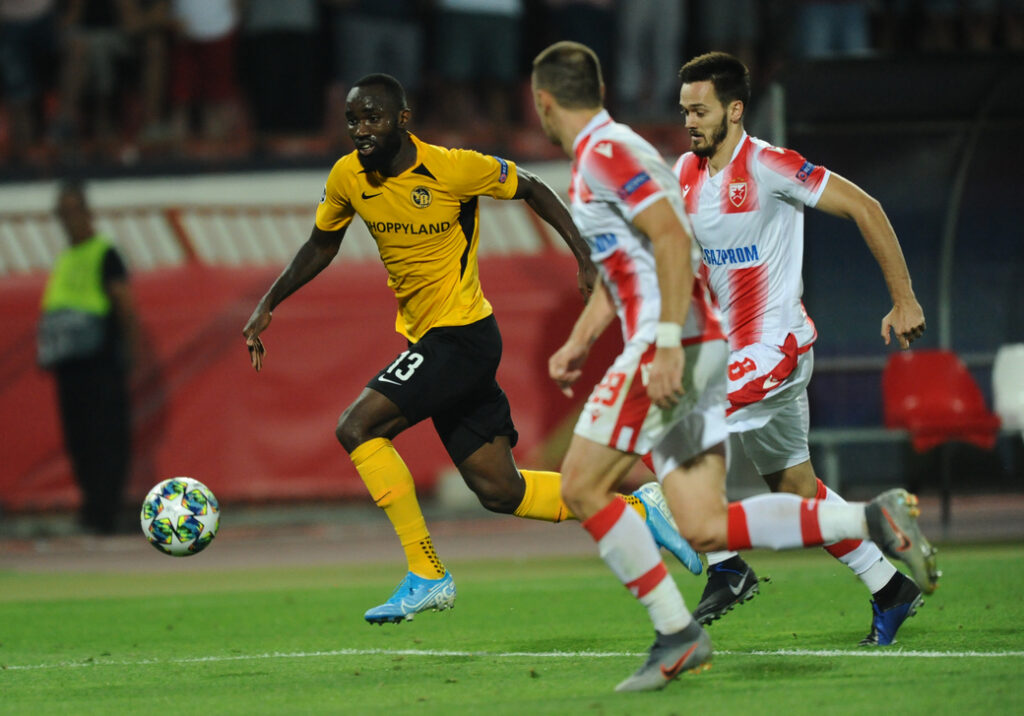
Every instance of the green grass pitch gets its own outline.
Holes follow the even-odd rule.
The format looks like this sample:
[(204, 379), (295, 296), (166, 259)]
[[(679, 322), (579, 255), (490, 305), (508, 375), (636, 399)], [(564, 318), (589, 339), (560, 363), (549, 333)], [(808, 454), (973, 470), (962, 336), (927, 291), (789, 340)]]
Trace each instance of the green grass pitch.
[[(455, 611), (419, 615), (413, 622), (377, 627), (362, 622), (362, 611), (386, 598), (401, 576), (401, 564), (212, 572), (80, 573), (46, 574), (0, 571), (0, 714), (306, 713), (387, 714), (787, 714), (1024, 714), (1024, 545), (943, 547), (940, 557), (945, 574), (940, 588), (902, 629), (898, 647), (868, 649), (855, 646), (869, 628), (868, 594), (842, 566), (816, 552), (754, 553), (748, 557), (764, 581), (761, 594), (709, 628), (717, 650), (712, 670), (698, 675), (686, 674), (659, 693), (617, 694), (611, 689), (638, 666), (653, 636), (645, 613), (596, 557), (450, 563), (460, 591)], [(672, 570), (690, 606), (695, 605), (704, 582), (680, 569)]]

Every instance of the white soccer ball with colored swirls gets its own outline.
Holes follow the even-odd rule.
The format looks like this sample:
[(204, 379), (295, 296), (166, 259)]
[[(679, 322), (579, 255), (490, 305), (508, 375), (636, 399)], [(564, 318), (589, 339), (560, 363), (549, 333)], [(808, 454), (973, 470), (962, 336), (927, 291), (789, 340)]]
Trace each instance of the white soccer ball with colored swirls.
[(140, 518), (142, 530), (147, 539), (156, 549), (173, 556), (188, 556), (204, 550), (215, 537), (219, 526), (220, 510), (219, 504), (212, 492), (200, 481), (187, 477), (175, 477), (163, 481), (152, 488), (143, 502)]

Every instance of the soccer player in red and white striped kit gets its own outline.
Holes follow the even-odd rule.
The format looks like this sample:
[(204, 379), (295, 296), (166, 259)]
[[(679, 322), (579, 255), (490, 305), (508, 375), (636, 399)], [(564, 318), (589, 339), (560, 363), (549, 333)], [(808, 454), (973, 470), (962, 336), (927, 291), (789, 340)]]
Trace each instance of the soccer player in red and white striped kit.
[(570, 397), (592, 342), (618, 316), (625, 346), (593, 391), (577, 423), (562, 469), (562, 497), (596, 542), (603, 561), (647, 610), (657, 635), (643, 666), (616, 687), (617, 691), (657, 690), (684, 671), (700, 670), (712, 659), (709, 634), (691, 615), (644, 522), (614, 491), (640, 456), (648, 453), (681, 533), (699, 551), (760, 547), (783, 549), (816, 546), (847, 539), (873, 539), (888, 552), (907, 562), (925, 591), (933, 590), (937, 576), (932, 549), (916, 526), (916, 497), (894, 489), (868, 504), (806, 499), (790, 494), (767, 494), (729, 505), (725, 501), (726, 373), (729, 350), (704, 281), (694, 275), (693, 241), (677, 181), (655, 149), (626, 126), (615, 122), (603, 107), (604, 88), (597, 56), (583, 44), (559, 41), (534, 59), (532, 83), (535, 106), (543, 131), (574, 160), (570, 192), (573, 215), (601, 277), (565, 344), (549, 359), (549, 374)]
[[(700, 268), (722, 312), (729, 343), (727, 424), (771, 490), (840, 503), (842, 498), (818, 479), (810, 460), (807, 387), (813, 368), (813, 345), (818, 334), (802, 303), (803, 215), (805, 205), (855, 222), (881, 269), (893, 301), (893, 308), (881, 321), (881, 334), (888, 345), (892, 330), (904, 349), (924, 332), (925, 323), (897, 237), (879, 203), (853, 183), (789, 149), (775, 147), (744, 132), (743, 117), (750, 93), (749, 73), (743, 63), (726, 53), (713, 52), (689, 60), (681, 70), (680, 104), (692, 149), (680, 157), (674, 167), (702, 260)], [(861, 645), (891, 645), (899, 628), (922, 602), (921, 590), (887, 560), (877, 546), (867, 541), (845, 540), (826, 545), (826, 550), (852, 570), (872, 594), (872, 625)], [(701, 623), (708, 624), (758, 592), (755, 572), (735, 552), (708, 553), (708, 582), (694, 615)]]

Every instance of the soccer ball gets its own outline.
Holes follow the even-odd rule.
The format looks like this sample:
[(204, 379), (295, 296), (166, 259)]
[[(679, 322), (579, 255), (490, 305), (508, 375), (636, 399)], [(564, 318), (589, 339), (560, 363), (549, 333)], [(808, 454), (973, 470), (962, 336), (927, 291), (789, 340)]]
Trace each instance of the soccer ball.
[(144, 499), (140, 515), (142, 531), (150, 543), (160, 551), (173, 556), (188, 556), (204, 550), (215, 537), (219, 525), (220, 509), (218, 501), (210, 490), (199, 481), (188, 477), (175, 477), (163, 481), (153, 487)]

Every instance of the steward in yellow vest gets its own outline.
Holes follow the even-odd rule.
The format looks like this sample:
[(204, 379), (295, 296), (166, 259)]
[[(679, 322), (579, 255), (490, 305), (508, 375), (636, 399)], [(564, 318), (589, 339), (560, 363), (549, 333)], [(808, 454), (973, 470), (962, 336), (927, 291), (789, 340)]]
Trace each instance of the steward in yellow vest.
[[(111, 244), (100, 234), (79, 243), (74, 243), (59, 256), (47, 282), (42, 301), (42, 314), (39, 333), (39, 362), (43, 367), (52, 368), (67, 361), (87, 359), (95, 356), (115, 342), (118, 326), (110, 318), (112, 303), (105, 286), (105, 273), (119, 273), (117, 268), (104, 270), (109, 252), (114, 252), (109, 261), (121, 263)], [(123, 262), (119, 272), (124, 275)]]
[(122, 500), (129, 469), (131, 449), (131, 429), (128, 375), (131, 360), (127, 350), (134, 345), (134, 316), (125, 266), (116, 248), (95, 230), (82, 186), (68, 183), (60, 191), (56, 210), (71, 245), (58, 258), (44, 290), (38, 338), (38, 362), (53, 372), (66, 450), (81, 494), (78, 522), (88, 533), (110, 534), (130, 525)]

